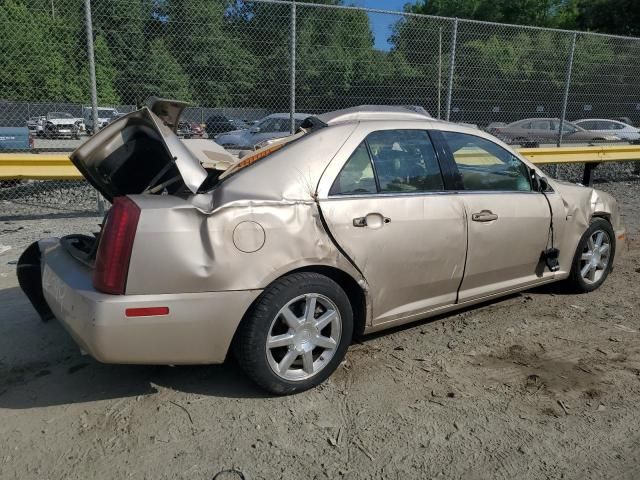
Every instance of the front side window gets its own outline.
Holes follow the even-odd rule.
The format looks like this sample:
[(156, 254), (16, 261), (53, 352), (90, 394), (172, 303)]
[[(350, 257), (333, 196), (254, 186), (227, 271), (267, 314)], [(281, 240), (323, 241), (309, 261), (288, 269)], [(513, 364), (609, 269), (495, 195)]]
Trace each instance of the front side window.
[(351, 156), (336, 179), (330, 191), (330, 195), (369, 193), (401, 193), (439, 191), (445, 189), (436, 155), (427, 132), (420, 130), (386, 130), (371, 133)]
[(540, 120), (532, 122), (532, 129), (541, 130), (553, 130), (554, 128), (549, 120)]
[(504, 148), (486, 139), (472, 135), (454, 132), (442, 132), (443, 136), (451, 151), (458, 170), (465, 190), (476, 191), (530, 191), (531, 187), (528, 168), (521, 160)]

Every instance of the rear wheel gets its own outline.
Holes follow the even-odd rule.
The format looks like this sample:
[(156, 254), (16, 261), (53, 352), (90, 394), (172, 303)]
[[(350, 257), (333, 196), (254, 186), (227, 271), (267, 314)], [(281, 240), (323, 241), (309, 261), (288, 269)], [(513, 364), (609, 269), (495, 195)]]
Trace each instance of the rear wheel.
[(328, 277), (316, 273), (306, 272), (288, 275), (274, 282), (262, 293), (241, 325), (234, 343), (234, 354), (245, 373), (261, 386), (272, 393), (285, 394), (302, 391), (318, 385), (331, 375), (342, 360), (351, 341), (353, 330), (353, 316), (348, 297), (339, 285)]
[(609, 222), (601, 218), (594, 218), (579, 242), (574, 258), (570, 276), (568, 280), (570, 287), (574, 290), (580, 292), (590, 292), (600, 287), (611, 271), (615, 254), (615, 235)]

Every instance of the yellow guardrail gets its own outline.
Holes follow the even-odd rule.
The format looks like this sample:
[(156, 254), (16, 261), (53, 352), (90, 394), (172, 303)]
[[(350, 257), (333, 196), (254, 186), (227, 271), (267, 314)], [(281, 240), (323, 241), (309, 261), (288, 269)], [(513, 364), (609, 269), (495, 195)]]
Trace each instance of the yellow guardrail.
[(0, 180), (14, 179), (67, 180), (81, 179), (83, 177), (70, 160), (68, 154), (51, 154), (41, 153), (37, 154), (17, 153), (10, 153), (8, 154), (0, 154)]
[(553, 164), (588, 163), (614, 162), (629, 161), (640, 161), (640, 145), (598, 145), (600, 146), (574, 147), (570, 146), (566, 147), (524, 148), (518, 149), (519, 153), (536, 165)]
[[(601, 145), (603, 146), (536, 148), (523, 148), (517, 149), (521, 154), (533, 163), (538, 165), (553, 164), (570, 164), (581, 163), (589, 165), (589, 171), (597, 164), (605, 162), (640, 161), (640, 145)], [(69, 160), (68, 154), (57, 154), (40, 153), (36, 154), (20, 153), (0, 154), (0, 180), (17, 179), (32, 179), (47, 180), (51, 179), (66, 180), (82, 179), (82, 175)], [(471, 152), (464, 152), (462, 156), (471, 156)]]

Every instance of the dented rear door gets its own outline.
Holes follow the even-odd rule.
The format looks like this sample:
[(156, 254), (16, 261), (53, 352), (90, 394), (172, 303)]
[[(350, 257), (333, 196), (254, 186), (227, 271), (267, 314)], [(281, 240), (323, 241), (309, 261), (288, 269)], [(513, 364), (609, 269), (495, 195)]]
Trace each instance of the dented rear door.
[[(466, 252), (466, 226), (464, 205), (460, 199), (444, 190), (437, 162), (427, 132), (402, 130), (381, 133), (371, 132), (359, 146), (351, 146), (340, 172), (331, 181), (333, 186), (320, 200), (321, 210), (328, 228), (338, 245), (362, 273), (368, 283), (372, 302), (374, 324), (406, 318), (455, 303), (457, 291), (462, 279)], [(369, 156), (374, 160), (369, 165)]]

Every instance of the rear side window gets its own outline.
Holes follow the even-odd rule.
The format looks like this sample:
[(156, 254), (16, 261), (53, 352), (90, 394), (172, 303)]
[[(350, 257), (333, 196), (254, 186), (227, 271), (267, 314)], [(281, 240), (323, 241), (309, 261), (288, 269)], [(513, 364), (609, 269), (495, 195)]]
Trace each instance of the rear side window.
[(330, 195), (373, 193), (391, 193), (441, 191), (445, 188), (434, 149), (426, 131), (416, 130), (386, 130), (370, 133), (366, 139), (353, 153), (334, 182), (330, 191)]
[(365, 142), (362, 142), (353, 153), (337, 177), (332, 186), (329, 193), (331, 195), (341, 195), (371, 193), (376, 193), (377, 191), (371, 160)]
[(454, 132), (441, 132), (451, 151), (461, 177), (464, 189), (472, 191), (531, 191), (528, 168), (522, 161), (507, 150), (489, 140), (472, 135)]

